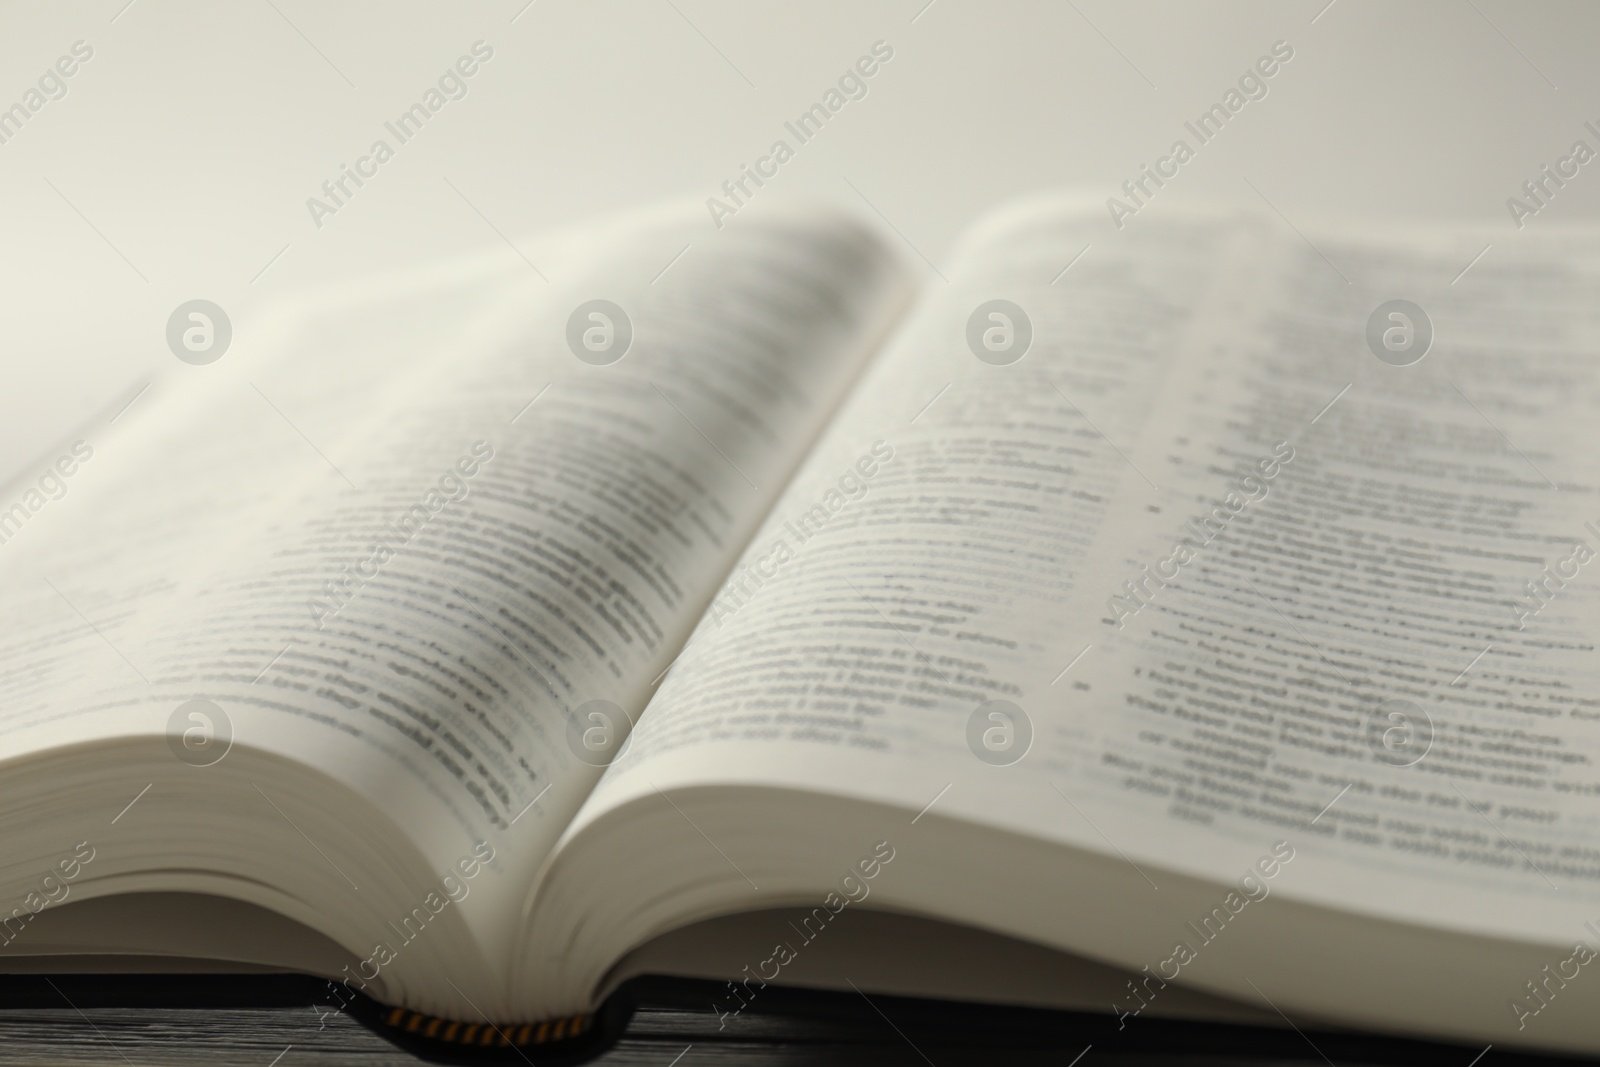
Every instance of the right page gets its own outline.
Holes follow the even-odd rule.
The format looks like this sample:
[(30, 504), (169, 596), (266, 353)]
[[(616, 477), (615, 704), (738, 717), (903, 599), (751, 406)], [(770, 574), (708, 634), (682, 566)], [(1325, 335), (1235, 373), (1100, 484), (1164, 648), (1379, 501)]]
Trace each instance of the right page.
[[(572, 832), (650, 794), (716, 785), (800, 790), (908, 812), (904, 839), (929, 845), (877, 902), (1006, 930), (1249, 998), (1362, 1022), (1553, 1044), (1583, 1043), (1571, 1004), (1557, 1005), (1538, 963), (1571, 976), (1585, 921), (1600, 915), (1600, 840), (1594, 819), (1600, 707), (1593, 650), (1598, 595), (1584, 568), (1600, 547), (1600, 513), (1589, 455), (1599, 382), (1595, 243), (1584, 238), (1301, 232), (1269, 216), (1153, 216), (1112, 232), (1097, 209), (1062, 201), (1019, 206), (975, 229), (951, 274), (854, 393), (716, 602)], [(1010, 869), (990, 893), (953, 892), (910, 876), (954, 883), (979, 852), (950, 856), (941, 824), (1018, 842), (1053, 843), (1119, 867), (1127, 891), (1110, 900), (1056, 899), (1045, 867)], [(1403, 987), (1431, 968), (1416, 959), (1395, 989), (1387, 959), (1351, 957), (1330, 995), (1303, 953), (1325, 951), (1354, 928), (1423, 948), (1494, 942), (1507, 971), (1476, 973), (1470, 1014), (1439, 991)], [(1272, 893), (1282, 902), (1222, 951), (1206, 936)], [(754, 844), (726, 855), (757, 883), (782, 879)], [(1235, 887), (1208, 926), (1204, 884)]]

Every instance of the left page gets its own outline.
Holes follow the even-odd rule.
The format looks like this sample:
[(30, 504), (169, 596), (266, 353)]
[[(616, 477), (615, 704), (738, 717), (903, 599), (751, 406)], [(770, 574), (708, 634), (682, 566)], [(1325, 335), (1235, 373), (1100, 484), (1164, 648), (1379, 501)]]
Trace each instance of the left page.
[[(206, 770), (203, 788), (177, 759), (100, 775), (103, 789), (152, 786), (101, 848), (78, 893), (210, 888), (290, 914), (369, 960), (415, 901), (465, 856), (494, 857), (451, 915), (462, 936), (424, 938), (382, 963), (382, 992), (417, 1009), (471, 1018), (467, 999), (500, 1016), (504, 930), (540, 859), (601, 772), (586, 748), (596, 726), (618, 743), (717, 584), (903, 303), (909, 291), (893, 257), (859, 224), (827, 213), (775, 213), (708, 236), (696, 212), (630, 219), (583, 236), (548, 284), (530, 274), (485, 282), (498, 290), (459, 332), (430, 341), (416, 370), (366, 393), (334, 387), (316, 404), (281, 404), (287, 374), (313, 373), (330, 331), (357, 346), (373, 343), (334, 312), (280, 343), (303, 348), (299, 363), (260, 362), (201, 394), (174, 389), (119, 440), (97, 448), (76, 490), (5, 545), (4, 752), (20, 813), (22, 768), (46, 750), (163, 736), (176, 708), (199, 697), (226, 711), (235, 754)], [(289, 792), (267, 799), (241, 768), (269, 757), (335, 781), (353, 797), (348, 811), (323, 811)], [(373, 810), (402, 830), (421, 861), (388, 855), (357, 831)], [(295, 825), (283, 852), (228, 845), (255, 818)], [(419, 291), (394, 313), (427, 321), (427, 294)], [(309, 880), (290, 893), (272, 888), (287, 867)], [(596, 700), (621, 712), (602, 724), (580, 711)]]

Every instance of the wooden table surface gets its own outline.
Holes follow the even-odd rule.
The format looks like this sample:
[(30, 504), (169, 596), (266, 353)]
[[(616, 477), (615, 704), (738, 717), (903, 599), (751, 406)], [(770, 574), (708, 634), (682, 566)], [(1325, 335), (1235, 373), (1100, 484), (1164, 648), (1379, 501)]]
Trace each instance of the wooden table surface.
[[(221, 1067), (305, 1067), (338, 1064), (359, 1067), (411, 1067), (422, 1062), (344, 1015), (320, 1021), (311, 1009), (98, 1009), (79, 1013), (71, 1009), (0, 1009), (0, 1065), (72, 1064), (111, 1067), (203, 1064)], [(642, 1009), (621, 1041), (593, 1063), (600, 1067), (703, 1067), (707, 1065), (900, 1065), (948, 1067), (972, 1063), (1046, 1063), (1066, 1067), (1076, 1055), (1045, 1051), (986, 1054), (981, 1050), (924, 1049), (927, 1059), (887, 1025), (878, 1034), (840, 1033), (822, 1024), (753, 1022), (735, 1036), (707, 1035), (703, 1014), (671, 1009)], [(1077, 1067), (1089, 1067), (1094, 1061), (1086, 1056)], [(536, 1052), (528, 1062), (541, 1063)]]
[[(305, 1067), (338, 1064), (359, 1067), (412, 1067), (421, 1062), (345, 1015), (320, 1020), (310, 1007), (249, 1009), (30, 1009), (0, 1010), (0, 1065), (70, 1064), (115, 1067), (203, 1064), (219, 1067)], [(736, 1034), (707, 1034), (704, 1013), (645, 1008), (636, 1015), (622, 1041), (592, 1063), (604, 1067), (706, 1067), (710, 1065), (870, 1065), (919, 1067), (985, 1063), (1070, 1065), (1083, 1048), (994, 1051), (933, 1045), (918, 1050), (887, 1024), (874, 1033), (794, 1020), (751, 1020)], [(1117, 1056), (1113, 1060), (1122, 1067), (1235, 1063), (1225, 1058)], [(1090, 1051), (1076, 1067), (1113, 1061)], [(1315, 1058), (1274, 1062), (1326, 1065)], [(542, 1063), (536, 1052), (528, 1062)]]
[[(1354, 1067), (1359, 1064), (1436, 1064), (1440, 1067), (1526, 1067), (1576, 1063), (1511, 1052), (1377, 1037), (1339, 1030), (1233, 1027), (1162, 1020), (1119, 1029), (1112, 1015), (1051, 1012), (771, 987), (761, 1002), (723, 1023), (708, 1006), (718, 986), (693, 980), (644, 978), (625, 986), (618, 997), (637, 1006), (615, 1044), (591, 1063), (603, 1066), (698, 1067), (735, 1064), (948, 1067), (972, 1064), (1048, 1064), (1054, 1067), (1168, 1067), (1250, 1063)], [(201, 1064), (225, 1067), (305, 1067), (328, 1064), (393, 1067), (423, 1062), (332, 1005), (313, 1006), (324, 983), (296, 976), (243, 978), (232, 976), (169, 978), (0, 975), (0, 1065), (91, 1064), (112, 1067)], [(549, 1047), (529, 1047), (525, 1054), (504, 1049), (499, 1062), (553, 1065), (557, 1058)]]

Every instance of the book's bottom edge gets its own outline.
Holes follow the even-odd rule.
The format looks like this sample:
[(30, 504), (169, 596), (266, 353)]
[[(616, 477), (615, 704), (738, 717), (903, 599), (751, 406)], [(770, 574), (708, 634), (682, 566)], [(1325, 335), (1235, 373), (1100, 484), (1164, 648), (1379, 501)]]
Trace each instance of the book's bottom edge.
[(636, 1006), (631, 997), (611, 997), (596, 1011), (553, 1018), (534, 1023), (500, 1024), (487, 1020), (472, 1022), (444, 1018), (402, 1007), (387, 1005), (358, 995), (357, 999), (343, 1003), (344, 1010), (376, 1034), (424, 1060), (436, 1063), (530, 1063), (529, 1053), (537, 1050), (539, 1065), (581, 1063), (598, 1056), (618, 1040)]
[(571, 1042), (593, 1031), (594, 1015), (580, 1014), (534, 1023), (500, 1026), (490, 1022), (471, 1023), (428, 1015), (401, 1007), (383, 1008), (381, 1024), (390, 1031), (420, 1039), (463, 1048), (519, 1048)]

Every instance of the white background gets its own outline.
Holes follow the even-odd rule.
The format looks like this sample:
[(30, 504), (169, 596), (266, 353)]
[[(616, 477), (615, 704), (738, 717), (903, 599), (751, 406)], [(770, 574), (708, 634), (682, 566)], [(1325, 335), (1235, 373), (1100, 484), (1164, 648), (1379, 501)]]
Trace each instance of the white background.
[[(507, 238), (537, 265), (541, 229), (667, 197), (706, 198), (777, 139), (877, 39), (893, 45), (895, 58), (759, 195), (833, 198), (892, 225), (917, 255), (939, 264), (963, 225), (1004, 199), (1058, 185), (1113, 196), (1281, 38), (1296, 56), (1147, 209), (1153, 213), (1206, 199), (1261, 206), (1247, 179), (1289, 220), (1458, 218), (1517, 236), (1505, 200), (1580, 137), (1600, 147), (1582, 123), (1600, 119), (1600, 7), (1579, 4), (1306, 2), (1197, 4), (848, 0), (785, 5), (724, 0), (545, 0), (443, 5), (99, 0), (94, 3), (0, 7), (0, 108), (11, 105), (80, 38), (95, 55), (0, 153), (0, 476), (11, 473), (134, 384), (155, 374), (206, 374), (176, 361), (163, 340), (166, 318), (180, 302), (203, 296), (232, 311), (360, 274), (484, 249), (526, 270)], [(477, 39), (495, 48), (464, 99), (450, 103), (334, 217), (315, 227), (305, 201), (385, 131)], [(1530, 227), (1571, 226), (1600, 210), (1600, 162), (1574, 178)]]

